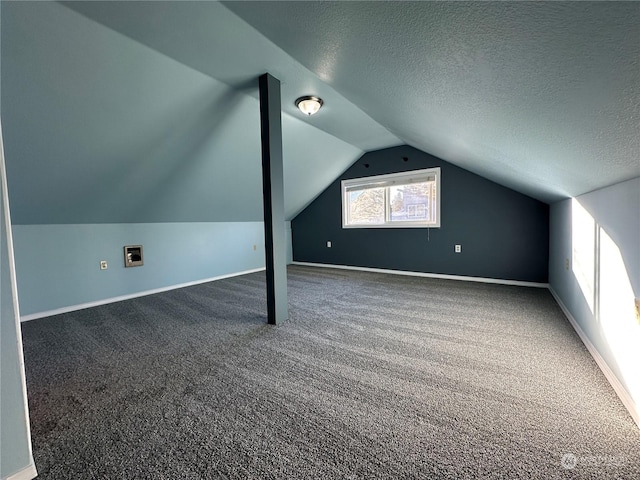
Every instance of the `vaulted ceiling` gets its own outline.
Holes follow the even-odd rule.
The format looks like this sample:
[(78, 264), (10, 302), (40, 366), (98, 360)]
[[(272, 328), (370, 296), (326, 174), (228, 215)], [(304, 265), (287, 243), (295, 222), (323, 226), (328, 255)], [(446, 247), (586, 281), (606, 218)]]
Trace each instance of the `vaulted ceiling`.
[[(640, 4), (631, 2), (143, 2), (2, 2), (2, 117), (12, 211), (18, 223), (257, 220), (261, 218), (257, 76), (268, 71), (282, 81), (286, 212), (291, 219), (364, 152), (405, 143), (547, 203), (640, 176)], [(296, 111), (293, 100), (304, 94), (317, 94), (326, 104), (318, 115), (306, 119)]]
[(546, 202), (577, 195), (640, 175), (640, 3), (627, 2), (384, 2), (226, 2), (229, 8), (406, 143)]

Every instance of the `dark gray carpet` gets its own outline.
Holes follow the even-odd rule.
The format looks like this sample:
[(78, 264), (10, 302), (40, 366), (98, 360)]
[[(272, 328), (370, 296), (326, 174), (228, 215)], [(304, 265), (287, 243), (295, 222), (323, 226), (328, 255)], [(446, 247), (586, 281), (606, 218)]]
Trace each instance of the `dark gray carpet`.
[(35, 460), (42, 479), (196, 479), (201, 478), (286, 479), (453, 478), (640, 478), (640, 433), (547, 290), (293, 266), (289, 270), (290, 321), (276, 327), (265, 325), (264, 273), (254, 274), (24, 323), (23, 332)]

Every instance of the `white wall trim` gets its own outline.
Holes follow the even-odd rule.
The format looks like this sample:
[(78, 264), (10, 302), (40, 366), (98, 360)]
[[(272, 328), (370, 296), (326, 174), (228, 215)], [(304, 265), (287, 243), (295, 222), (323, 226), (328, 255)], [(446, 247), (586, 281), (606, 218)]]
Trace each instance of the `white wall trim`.
[(115, 297), (108, 298), (76, 305), (69, 306), (51, 310), (21, 316), (22, 322), (70, 312), (136, 298), (182, 288), (247, 274), (264, 271), (265, 267), (254, 269), (226, 274), (218, 276), (154, 289), (134, 293)]
[(549, 290), (587, 349), (618, 396), (625, 407), (629, 412), (636, 425), (640, 428), (640, 413), (637, 406), (629, 393), (608, 365), (605, 359), (600, 354), (596, 348), (582, 329), (577, 321), (562, 301), (560, 297), (550, 285)]
[(31, 459), (31, 464), (19, 471), (15, 473), (4, 478), (3, 480), (31, 480), (37, 477), (37, 471), (35, 465)]
[(475, 282), (521, 286), (540, 288), (548, 288), (550, 284), (522, 281), (465, 276), (406, 271), (365, 267), (341, 265), (326, 264), (292, 261), (293, 265), (351, 270), (399, 275), (422, 277)]
[[(25, 422), (26, 434), (30, 464), (27, 468), (33, 467), (33, 472), (36, 472), (32, 454), (32, 447), (30, 421), (26, 383), (24, 358), (20, 320), (19, 304), (15, 263), (15, 258), (13, 244), (12, 229), (8, 191), (8, 184), (6, 174), (6, 169), (2, 126), (0, 123), (0, 178), (2, 193), (2, 204), (4, 212), (4, 218), (0, 219), (5, 224), (8, 262), (13, 305), (13, 321), (15, 325), (18, 359), (19, 374), (23, 399), (23, 417)], [(0, 246), (4, 240), (0, 239)]]

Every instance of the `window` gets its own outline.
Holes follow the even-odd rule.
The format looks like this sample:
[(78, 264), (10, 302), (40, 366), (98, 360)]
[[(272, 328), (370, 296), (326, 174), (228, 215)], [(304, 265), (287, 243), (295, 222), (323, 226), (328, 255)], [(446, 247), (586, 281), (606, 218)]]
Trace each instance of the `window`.
[(427, 169), (347, 180), (342, 180), (343, 228), (349, 228), (440, 227), (440, 168)]

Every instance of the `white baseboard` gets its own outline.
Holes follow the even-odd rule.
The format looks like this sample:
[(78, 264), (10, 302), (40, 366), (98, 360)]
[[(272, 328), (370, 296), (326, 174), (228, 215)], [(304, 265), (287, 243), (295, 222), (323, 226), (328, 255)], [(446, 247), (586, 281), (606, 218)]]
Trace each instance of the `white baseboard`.
[(497, 284), (532, 287), (539, 288), (549, 288), (549, 283), (541, 283), (522, 281), (488, 278), (465, 276), (441, 274), (406, 271), (355, 266), (337, 265), (294, 261), (292, 264), (294, 265), (351, 270), (398, 275), (443, 279)]
[(21, 322), (37, 319), (84, 309), (117, 302), (154, 294), (177, 289), (228, 278), (257, 272), (265, 270), (265, 266), (260, 268), (232, 273), (204, 279), (154, 289), (120, 296), (103, 299), (96, 301), (75, 305), (60, 308), (21, 316)]
[(640, 429), (640, 413), (635, 402), (625, 387), (621, 383), (617, 377), (608, 365), (606, 361), (601, 355), (568, 309), (564, 304), (557, 293), (549, 286), (549, 290), (562, 310), (572, 326), (612, 387), (629, 413), (636, 424)]
[(33, 461), (32, 460), (30, 465), (15, 473), (4, 478), (3, 480), (31, 480), (37, 477), (37, 470)]

